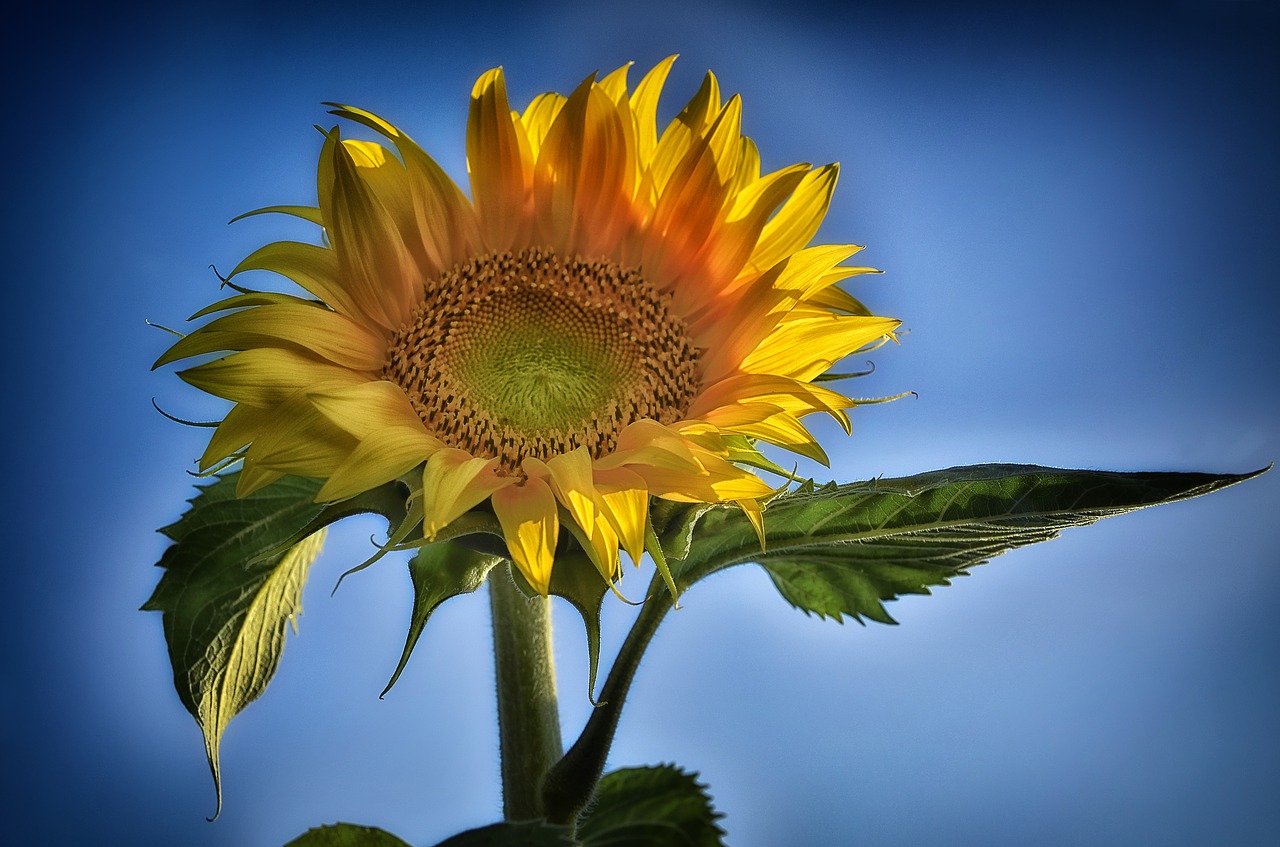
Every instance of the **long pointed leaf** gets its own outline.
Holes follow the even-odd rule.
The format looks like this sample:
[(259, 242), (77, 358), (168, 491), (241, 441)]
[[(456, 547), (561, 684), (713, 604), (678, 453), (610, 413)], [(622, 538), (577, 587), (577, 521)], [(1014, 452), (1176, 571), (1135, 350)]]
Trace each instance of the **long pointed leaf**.
[(844, 615), (893, 623), (882, 603), (905, 594), (923, 594), (1008, 550), (1056, 537), (1063, 529), (1090, 524), (1102, 518), (1209, 493), (1263, 472), (1242, 475), (1190, 473), (1126, 473), (993, 464), (945, 469), (911, 477), (820, 487), (808, 485), (774, 499), (765, 511), (766, 551), (762, 551), (750, 522), (738, 511), (719, 507), (703, 516), (695, 528), (689, 555), (674, 566), (683, 588), (711, 573), (743, 562), (762, 564), (785, 599), (806, 612), (841, 620)]

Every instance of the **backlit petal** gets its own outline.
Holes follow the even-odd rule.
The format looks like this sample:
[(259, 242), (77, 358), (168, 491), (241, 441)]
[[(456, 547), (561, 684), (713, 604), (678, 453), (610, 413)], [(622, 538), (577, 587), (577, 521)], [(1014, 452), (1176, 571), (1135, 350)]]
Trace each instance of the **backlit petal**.
[(506, 487), (494, 492), (492, 499), (494, 511), (502, 527), (512, 561), (532, 587), (545, 597), (548, 591), (559, 529), (559, 523), (555, 498), (549, 486), (539, 478), (530, 478), (522, 485)]

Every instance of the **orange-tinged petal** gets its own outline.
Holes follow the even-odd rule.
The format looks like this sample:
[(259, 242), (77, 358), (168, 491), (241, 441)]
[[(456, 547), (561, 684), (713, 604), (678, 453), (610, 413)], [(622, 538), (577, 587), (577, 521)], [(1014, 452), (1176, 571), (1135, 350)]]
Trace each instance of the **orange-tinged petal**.
[(362, 123), (393, 141), (402, 159), (414, 215), (412, 232), (403, 233), (407, 245), (422, 257), (425, 272), (434, 274), (446, 271), (463, 261), (479, 249), (480, 239), (478, 226), (472, 206), (458, 187), (429, 155), (407, 135), (393, 125), (372, 113), (350, 106), (337, 106), (331, 113)]
[(779, 264), (736, 293), (721, 311), (708, 310), (690, 327), (692, 336), (704, 353), (700, 363), (706, 384), (713, 384), (737, 371), (742, 361), (756, 349), (762, 340), (775, 330), (795, 301), (794, 296), (777, 288), (776, 282), (784, 267)]
[(502, 71), (499, 67), (483, 74), (473, 88), (467, 132), (467, 159), (474, 203), (479, 219), (482, 238), (489, 249), (499, 251), (510, 248), (530, 229), (532, 174), (526, 166), (532, 159), (529, 141), (519, 120), (512, 117)]
[(708, 278), (716, 282), (717, 293), (734, 288), (731, 283), (742, 269), (757, 242), (761, 230), (772, 212), (802, 178), (806, 165), (795, 165), (759, 179), (736, 197), (725, 221), (708, 245), (702, 261)]
[(626, 166), (631, 155), (623, 122), (614, 104), (599, 86), (589, 78), (578, 87), (559, 111), (542, 144), (534, 171), (534, 198), (540, 237), (555, 249), (569, 255), (578, 254), (590, 257), (612, 255), (628, 223), (630, 169)]
[(524, 484), (505, 487), (493, 493), (492, 499), (494, 511), (501, 525), (512, 560), (530, 585), (543, 596), (547, 595), (558, 537), (559, 521), (555, 498), (549, 486), (541, 479), (534, 477), (526, 480)]
[(694, 261), (720, 221), (728, 188), (720, 179), (714, 154), (705, 140), (699, 139), (680, 162), (671, 180), (659, 196), (643, 242), (642, 265), (651, 276), (651, 282), (662, 290), (673, 290), (678, 299), (675, 307), (682, 312), (691, 311), (686, 302), (697, 303), (707, 295), (699, 297), (698, 280), (689, 281), (685, 278), (697, 272)]

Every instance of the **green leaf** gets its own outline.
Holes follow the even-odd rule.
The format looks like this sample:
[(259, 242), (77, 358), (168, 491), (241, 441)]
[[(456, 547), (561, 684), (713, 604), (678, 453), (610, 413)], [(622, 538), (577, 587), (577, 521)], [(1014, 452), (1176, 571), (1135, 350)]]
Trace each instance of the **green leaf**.
[(595, 685), (598, 671), (601, 636), (601, 619), (603, 600), (608, 590), (608, 584), (583, 552), (577, 550), (557, 556), (552, 572), (549, 594), (561, 597), (569, 602), (579, 613), (583, 621), (586, 635), (589, 665), (588, 682), (588, 699), (595, 703)]
[(337, 823), (314, 828), (287, 843), (284, 847), (411, 847), (407, 842), (381, 829), (345, 823)]
[(578, 823), (578, 837), (584, 847), (723, 847), (723, 831), (715, 822), (723, 816), (714, 811), (710, 798), (696, 779), (696, 774), (687, 773), (672, 765), (622, 769), (606, 774), (599, 783), (592, 803)]
[(300, 594), (309, 567), (320, 549), (324, 535), (308, 531), (324, 507), (314, 502), (319, 482), (287, 477), (245, 498), (234, 498), (237, 475), (228, 475), (203, 488), (181, 520), (161, 531), (175, 541), (158, 563), (166, 571), (143, 610), (161, 612), (177, 693), (202, 730), (220, 809), (221, 803), (219, 740), (231, 718), (262, 693), (276, 669), (283, 645), (285, 625), (300, 612)]
[(351, 513), (375, 511), (394, 521), (403, 518), (404, 493), (393, 483), (329, 507), (314, 501), (322, 482), (288, 476), (242, 499), (235, 496), (238, 473), (224, 476), (201, 488), (182, 518), (160, 531), (174, 541), (157, 564), (166, 571), (142, 610), (160, 611), (178, 696), (201, 728), (220, 810), (221, 796), (219, 741), (229, 721), (263, 692), (279, 665), (286, 623), (295, 623), (308, 570), (322, 546), (324, 526)]
[(439, 843), (434, 847), (575, 847), (576, 843), (566, 827), (552, 825), (540, 821), (498, 823), (460, 833)]
[(1189, 473), (1124, 473), (991, 464), (942, 470), (911, 477), (818, 487), (809, 484), (773, 499), (764, 512), (767, 547), (763, 552), (749, 522), (738, 511), (718, 506), (698, 521), (689, 557), (674, 564), (682, 588), (720, 569), (747, 562), (761, 563), (784, 598), (806, 612), (842, 620), (844, 615), (893, 623), (882, 603), (905, 594), (924, 594), (1007, 550), (1056, 537), (1061, 530), (1142, 508), (1205, 494), (1256, 476)]
[(683, 559), (687, 556), (695, 528), (699, 520), (707, 513), (716, 507), (710, 504), (700, 503), (685, 503), (654, 498), (651, 502), (651, 526), (667, 558)]
[(384, 696), (396, 683), (419, 639), (429, 617), (442, 602), (456, 596), (476, 591), (482, 584), (492, 568), (503, 561), (502, 557), (469, 549), (454, 541), (442, 541), (423, 546), (410, 561), (408, 566), (414, 590), (414, 602), (410, 625), (402, 655), (390, 680), (380, 696)]

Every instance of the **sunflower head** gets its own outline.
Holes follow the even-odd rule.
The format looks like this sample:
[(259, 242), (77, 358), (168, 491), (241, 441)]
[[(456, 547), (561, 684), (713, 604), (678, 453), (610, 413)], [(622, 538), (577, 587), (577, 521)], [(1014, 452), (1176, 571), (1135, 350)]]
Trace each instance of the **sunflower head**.
[(872, 269), (842, 264), (861, 247), (809, 244), (827, 210), (838, 168), (800, 164), (763, 174), (755, 144), (742, 134), (739, 97), (723, 102), (713, 74), (661, 133), (656, 105), (673, 59), (667, 59), (629, 89), (626, 66), (601, 79), (588, 77), (569, 96), (542, 94), (519, 113), (511, 110), (501, 69), (484, 73), (472, 91), (466, 142), (470, 197), (400, 129), (363, 109), (335, 105), (332, 113), (378, 134), (381, 144), (344, 137), (337, 126), (326, 133), (318, 167), (318, 205), (264, 208), (302, 217), (323, 228), (323, 243), (273, 242), (250, 254), (231, 274), (268, 269), (293, 281), (304, 295), (242, 291), (194, 316), (218, 315), (173, 344), (156, 365), (212, 353), (222, 355), (180, 372), (182, 379), (233, 404), (199, 461), (203, 473), (241, 461), (241, 496), (288, 474), (323, 479), (320, 500), (340, 501), (398, 478), (409, 483), (412, 522), (427, 542), (472, 508), (493, 509), (511, 560), (534, 589), (547, 593), (559, 534), (567, 529), (607, 581), (617, 576), (620, 549), (637, 561), (643, 553), (651, 497), (694, 503), (736, 503), (762, 528), (762, 501), (773, 489), (746, 467), (768, 463), (755, 447), (762, 441), (823, 462), (826, 455), (800, 419), (814, 411), (832, 415), (847, 429), (854, 400), (814, 382), (840, 358), (890, 339), (899, 321), (873, 315), (836, 283)]

